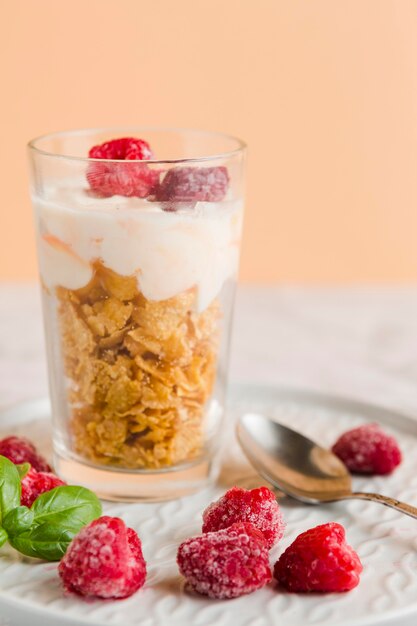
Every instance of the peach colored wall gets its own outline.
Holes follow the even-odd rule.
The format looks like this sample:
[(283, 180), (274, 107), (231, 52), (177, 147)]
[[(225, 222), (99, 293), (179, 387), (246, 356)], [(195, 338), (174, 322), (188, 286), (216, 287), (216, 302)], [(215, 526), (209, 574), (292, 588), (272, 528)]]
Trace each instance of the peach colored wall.
[(37, 275), (27, 180), (25, 142), (33, 136), (54, 130), (103, 125), (175, 125), (221, 130), (243, 137), (250, 145), (247, 217), (243, 250), (242, 279), (263, 281), (344, 282), (348, 281), (417, 280), (417, 0), (70, 0), (3, 0), (0, 20), (1, 132), (0, 169), (1, 175), (0, 276), (9, 279), (30, 279)]

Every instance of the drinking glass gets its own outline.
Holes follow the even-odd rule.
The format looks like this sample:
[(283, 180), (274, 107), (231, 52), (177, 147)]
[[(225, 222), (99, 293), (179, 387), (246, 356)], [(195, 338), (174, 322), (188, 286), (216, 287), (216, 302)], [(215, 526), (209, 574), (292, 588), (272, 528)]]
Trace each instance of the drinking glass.
[[(201, 488), (217, 476), (225, 418), (225, 397), (232, 310), (238, 265), (243, 211), (245, 146), (240, 140), (226, 135), (202, 131), (140, 128), (112, 128), (54, 133), (29, 142), (32, 198), (35, 214), (52, 414), (53, 447), (56, 472), (66, 481), (87, 486), (105, 498), (113, 500), (159, 500), (178, 497)], [(152, 148), (152, 154), (145, 151), (145, 161), (130, 155), (131, 137), (144, 139)], [(89, 154), (91, 147), (104, 144), (102, 149)]]

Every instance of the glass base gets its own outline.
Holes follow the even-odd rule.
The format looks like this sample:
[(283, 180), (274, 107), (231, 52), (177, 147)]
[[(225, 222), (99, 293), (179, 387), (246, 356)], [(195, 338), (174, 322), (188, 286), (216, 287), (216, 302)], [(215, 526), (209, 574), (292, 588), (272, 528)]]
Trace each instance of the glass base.
[(123, 470), (119, 468), (99, 467), (87, 464), (56, 451), (54, 457), (54, 466), (57, 474), (64, 480), (70, 484), (81, 485), (88, 488), (97, 494), (101, 499), (120, 502), (154, 502), (179, 498), (188, 495), (205, 488), (216, 479), (219, 471), (218, 464), (212, 459), (205, 458), (196, 460), (194, 463), (157, 471), (148, 470), (136, 471)]

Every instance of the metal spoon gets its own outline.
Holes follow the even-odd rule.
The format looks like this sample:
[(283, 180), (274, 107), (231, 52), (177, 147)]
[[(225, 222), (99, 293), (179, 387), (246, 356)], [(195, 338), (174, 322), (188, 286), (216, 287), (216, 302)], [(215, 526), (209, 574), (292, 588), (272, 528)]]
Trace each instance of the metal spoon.
[(389, 497), (374, 493), (352, 492), (351, 477), (346, 467), (331, 451), (321, 447), (306, 437), (295, 431), (262, 415), (249, 413), (242, 416), (237, 425), (237, 436), (240, 444), (249, 461), (262, 476), (286, 494), (298, 500), (313, 504), (356, 498), (378, 502), (417, 519), (417, 508)]

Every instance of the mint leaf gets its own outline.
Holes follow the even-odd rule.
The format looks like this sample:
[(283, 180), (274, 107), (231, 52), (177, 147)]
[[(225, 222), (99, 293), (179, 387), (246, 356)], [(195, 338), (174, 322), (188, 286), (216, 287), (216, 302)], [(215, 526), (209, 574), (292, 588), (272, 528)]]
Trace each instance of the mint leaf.
[(21, 480), (25, 477), (31, 468), (31, 464), (26, 462), (21, 464), (16, 464), (15, 466), (18, 471), (19, 475)]
[(6, 531), (2, 528), (0, 528), (0, 547), (7, 541), (8, 537), (8, 535)]
[(101, 515), (102, 509), (101, 503), (96, 495), (88, 489), (78, 486), (60, 486), (40, 495), (33, 503), (31, 509), (34, 515), (34, 524), (38, 526), (46, 523), (55, 525), (65, 529), (78, 530)]
[(65, 553), (69, 544), (77, 533), (77, 531), (64, 528), (58, 525), (49, 523), (45, 523), (21, 534), (9, 538), (10, 544), (21, 553), (27, 556), (38, 558), (50, 561), (57, 561), (61, 559)]
[(33, 523), (34, 516), (33, 512), (28, 507), (24, 506), (20, 506), (10, 511), (4, 518), (3, 521), (3, 527), (7, 532), (9, 536), (14, 536), (23, 532), (30, 529)]
[(18, 471), (15, 466), (10, 460), (3, 456), (0, 456), (0, 526), (2, 521), (8, 512), (20, 505), (21, 491), (21, 483)]

